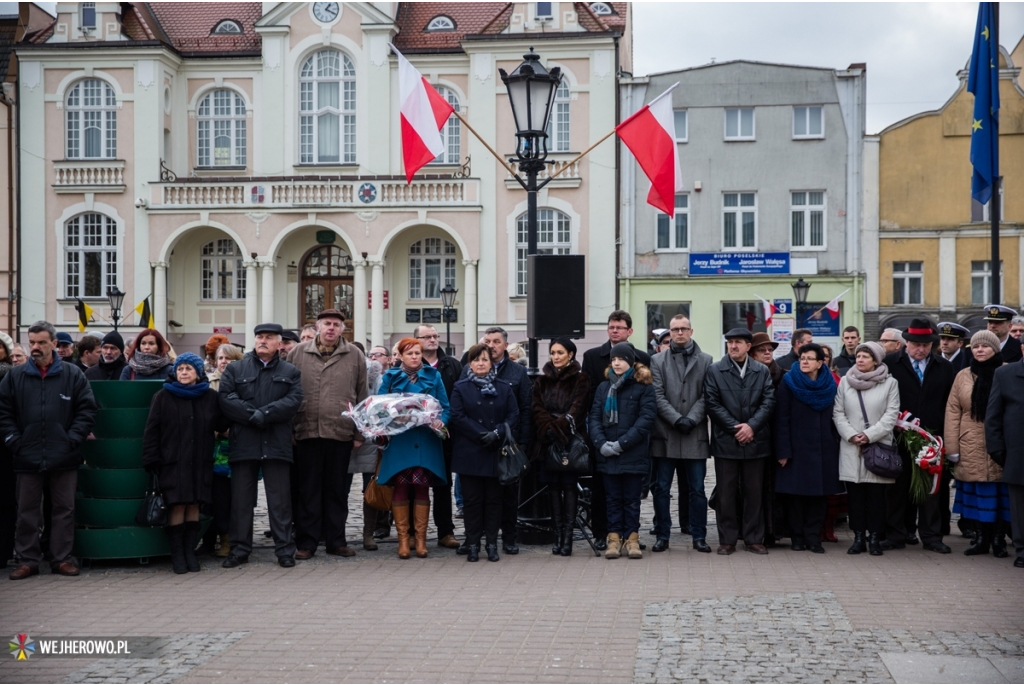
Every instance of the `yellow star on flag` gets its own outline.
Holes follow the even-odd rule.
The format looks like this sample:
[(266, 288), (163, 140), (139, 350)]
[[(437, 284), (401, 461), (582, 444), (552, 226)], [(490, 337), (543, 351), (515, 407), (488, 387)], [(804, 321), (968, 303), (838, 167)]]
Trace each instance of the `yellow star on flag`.
[(989, 29), (986, 25), (983, 31), (982, 30), (982, 35), (984, 36), (986, 40), (988, 40), (990, 35)]
[(972, 130), (976, 131), (982, 129), (982, 124), (980, 120), (974, 120), (973, 123)]

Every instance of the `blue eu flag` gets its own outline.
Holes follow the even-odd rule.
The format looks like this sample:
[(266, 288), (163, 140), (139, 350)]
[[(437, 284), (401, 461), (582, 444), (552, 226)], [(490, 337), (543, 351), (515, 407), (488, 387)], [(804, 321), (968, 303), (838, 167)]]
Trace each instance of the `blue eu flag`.
[(981, 2), (979, 8), (978, 20), (968, 79), (967, 90), (975, 95), (970, 158), (973, 168), (972, 197), (983, 205), (990, 201), (998, 177), (998, 121), (999, 99), (998, 81), (999, 77), (998, 60), (999, 54), (997, 37), (994, 33), (995, 27), (995, 2)]

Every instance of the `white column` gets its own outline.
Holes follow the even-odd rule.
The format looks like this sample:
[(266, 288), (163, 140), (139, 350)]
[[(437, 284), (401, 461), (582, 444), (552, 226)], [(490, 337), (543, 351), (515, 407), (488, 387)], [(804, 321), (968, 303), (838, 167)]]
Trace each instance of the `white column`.
[(383, 276), (384, 260), (370, 261), (372, 267), (371, 290), (372, 294), (371, 327), (371, 345), (376, 346), (384, 344), (384, 291)]
[(255, 341), (254, 327), (259, 323), (257, 320), (258, 313), (257, 262), (254, 260), (243, 262), (246, 269), (245, 328), (245, 345), (248, 351), (253, 349)]
[(464, 284), (465, 294), (463, 307), (464, 335), (464, 348), (468, 350), (478, 340), (477, 329), (478, 318), (477, 313), (478, 306), (477, 283), (477, 268), (478, 260), (472, 260), (464, 259)]
[(261, 323), (275, 322), (274, 299), (274, 271), (275, 263), (269, 259), (260, 263), (262, 270), (261, 305)]
[(154, 269), (153, 302), (152, 300), (154, 325), (156, 329), (166, 336), (168, 335), (167, 296), (167, 272), (168, 264), (165, 262), (152, 262), (151, 265)]
[(354, 267), (354, 286), (352, 319), (353, 339), (365, 345), (367, 341), (367, 298), (366, 269), (367, 261), (363, 259), (357, 259), (353, 261)]
[(939, 237), (939, 299), (940, 311), (955, 311), (956, 307), (956, 236), (951, 235)]

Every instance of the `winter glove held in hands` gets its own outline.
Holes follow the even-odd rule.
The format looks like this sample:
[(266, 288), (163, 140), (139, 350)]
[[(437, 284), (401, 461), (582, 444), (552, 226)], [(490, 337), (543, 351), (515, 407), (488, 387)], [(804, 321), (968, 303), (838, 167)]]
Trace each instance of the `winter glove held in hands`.
[(620, 455), (623, 451), (618, 441), (614, 442), (605, 442), (600, 449), (601, 455), (608, 457)]

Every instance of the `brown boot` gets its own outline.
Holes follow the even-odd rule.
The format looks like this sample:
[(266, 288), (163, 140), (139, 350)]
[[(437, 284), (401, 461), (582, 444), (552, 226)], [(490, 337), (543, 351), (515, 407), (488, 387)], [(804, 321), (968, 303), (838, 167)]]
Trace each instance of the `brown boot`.
[(429, 501), (422, 501), (416, 500), (414, 503), (414, 518), (416, 555), (420, 558), (426, 558), (428, 554), (426, 543), (427, 529), (430, 512), (430, 505)]
[(409, 534), (410, 530), (410, 507), (408, 501), (399, 503), (393, 501), (392, 509), (398, 540), (398, 555), (400, 559), (410, 559), (410, 538)]
[(604, 555), (606, 559), (615, 559), (620, 557), (620, 552), (622, 540), (618, 533), (609, 533), (607, 537), (607, 547)]
[(218, 535), (218, 542), (219, 546), (215, 552), (214, 555), (219, 558), (226, 558), (230, 553), (230, 541), (227, 533), (222, 533)]
[(627, 553), (628, 559), (639, 559), (643, 558), (642, 552), (638, 538), (638, 533), (634, 532), (633, 531), (625, 541), (625, 546)]
[(363, 505), (363, 549), (369, 551), (376, 551), (378, 546), (373, 536), (376, 520), (376, 514), (377, 510), (371, 507), (364, 502)]

